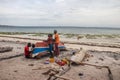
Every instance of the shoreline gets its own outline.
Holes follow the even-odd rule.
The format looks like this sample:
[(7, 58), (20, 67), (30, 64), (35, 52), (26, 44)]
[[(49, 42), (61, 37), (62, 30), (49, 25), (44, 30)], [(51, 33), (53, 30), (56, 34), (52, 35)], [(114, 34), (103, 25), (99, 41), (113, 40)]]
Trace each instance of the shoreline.
[[(120, 39), (120, 34), (74, 34), (68, 33), (70, 34), (66, 33), (59, 33), (60, 37), (65, 38), (71, 39), (72, 38), (79, 40), (80, 39)], [(46, 39), (48, 34), (54, 34), (52, 33), (37, 33), (33, 32), (35, 33), (27, 32), (0, 32), (0, 36), (19, 36), (23, 37), (21, 36), (25, 37), (23, 36), (30, 37), (46, 37)]]
[[(61, 42), (62, 42), (64, 43), (66, 47), (71, 48), (75, 48), (80, 49), (80, 47), (82, 47), (88, 50), (93, 49), (91, 50), (96, 50), (100, 51), (98, 50), (103, 51), (101, 50), (105, 51), (108, 50), (106, 51), (120, 52), (119, 47), (120, 49), (120, 39), (119, 37), (115, 38), (101, 38), (101, 36), (96, 38), (91, 38), (93, 39), (89, 38), (84, 38), (86, 37), (78, 39), (77, 38), (77, 37), (68, 38), (67, 36), (67, 39), (64, 35), (60, 35)], [(29, 42), (34, 43), (45, 40), (47, 39), (47, 35), (45, 33), (44, 36), (33, 36), (30, 34), (23, 34), (25, 35), (21, 34), (23, 35), (19, 34), (20, 35), (16, 34), (12, 35), (4, 34), (0, 34), (0, 41), (7, 42), (12, 42), (16, 43), (25, 44)]]

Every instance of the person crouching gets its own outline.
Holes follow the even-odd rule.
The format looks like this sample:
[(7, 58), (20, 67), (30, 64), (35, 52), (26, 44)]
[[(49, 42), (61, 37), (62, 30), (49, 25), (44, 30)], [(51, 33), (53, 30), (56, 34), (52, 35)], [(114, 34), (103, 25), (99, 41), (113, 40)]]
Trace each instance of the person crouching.
[(25, 58), (31, 58), (31, 43), (27, 43), (27, 44), (24, 48), (24, 52)]

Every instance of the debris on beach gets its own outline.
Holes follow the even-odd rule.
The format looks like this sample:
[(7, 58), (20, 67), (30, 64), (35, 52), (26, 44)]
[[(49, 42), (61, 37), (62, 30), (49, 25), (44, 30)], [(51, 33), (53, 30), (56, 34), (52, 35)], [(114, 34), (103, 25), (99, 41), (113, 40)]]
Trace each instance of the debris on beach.
[[(33, 70), (37, 70), (46, 69), (46, 71), (41, 74), (46, 75), (48, 75), (49, 76), (47, 80), (64, 79), (62, 80), (72, 80), (65, 77), (61, 76), (68, 72), (71, 68), (71, 61), (77, 63), (77, 64), (82, 62), (85, 56), (85, 52), (82, 48), (80, 51), (76, 52), (76, 54), (74, 54), (75, 52), (76, 51), (72, 51), (72, 55), (71, 53), (67, 54), (67, 56), (69, 56), (69, 58), (67, 57), (66, 59), (66, 53), (65, 55), (63, 54), (62, 53), (59, 57), (55, 57), (54, 62), (53, 64), (53, 60), (51, 63), (51, 60), (45, 60), (45, 61), (44, 65), (39, 67), (40, 68), (32, 69)], [(73, 59), (73, 56), (75, 56), (74, 59), (71, 60), (72, 57)], [(46, 63), (47, 61), (47, 65)]]
[(34, 64), (28, 64), (28, 66), (34, 66)]
[[(40, 77), (43, 80), (101, 80), (101, 77), (103, 78), (102, 80), (119, 80), (119, 78), (120, 78), (118, 74), (120, 73), (119, 66), (120, 66), (119, 62), (120, 60), (120, 56), (119, 52), (114, 53), (112, 52), (92, 50), (84, 50), (84, 47), (83, 50), (73, 49), (75, 48), (71, 49), (68, 48), (68, 51), (60, 51), (61, 54), (57, 57), (54, 57), (54, 60), (50, 58), (46, 57), (39, 59), (41, 60), (26, 59), (24, 58), (23, 53), (19, 52), (24, 48), (20, 47), (16, 47), (16, 44), (12, 52), (6, 52), (6, 54), (1, 54), (1, 56), (0, 60), (4, 60), (0, 62), (2, 63), (0, 64), (4, 65), (8, 65), (8, 62), (10, 66), (4, 66), (6, 67), (5, 69), (2, 65), (2, 69), (1, 68), (2, 73), (0, 75), (5, 76), (3, 75), (7, 75), (7, 76), (7, 80), (10, 76), (11, 80), (15, 78), (12, 76), (16, 76), (16, 78), (25, 79), (30, 79), (39, 80)], [(76, 65), (71, 64), (72, 63), (72, 60), (78, 64)], [(76, 55), (78, 56), (80, 57), (79, 58), (75, 57), (71, 60), (72, 57)], [(26, 77), (21, 77), (23, 74), (24, 72)], [(15, 56), (16, 54), (20, 56), (19, 57)], [(3, 80), (6, 78), (2, 77)], [(7, 71), (11, 73), (9, 73), (7, 74)], [(35, 73), (33, 74), (28, 74), (30, 73)], [(33, 76), (32, 78), (28, 76)], [(19, 73), (19, 75), (15, 74), (18, 73)], [(20, 66), (16, 66), (19, 64)], [(83, 55), (81, 56), (78, 55)], [(19, 46), (18, 44), (17, 46)], [(66, 60), (67, 58), (67, 62)], [(17, 62), (18, 64), (16, 64)], [(71, 63), (69, 64), (67, 63)], [(8, 56), (5, 56), (6, 55)]]
[[(72, 79), (65, 76), (67, 72), (68, 75), (68, 72), (72, 69), (74, 68), (70, 66), (72, 66), (71, 62), (76, 62), (78, 65), (83, 66), (85, 65), (95, 67), (96, 69), (100, 69), (105, 68), (107, 71), (108, 69), (108, 76), (109, 80), (113, 80), (113, 77), (110, 67), (106, 66), (98, 65), (90, 63), (86, 63), (85, 64), (84, 59), (89, 58), (90, 58), (91, 55), (87, 54), (85, 50), (82, 50), (78, 51), (71, 51), (71, 53), (65, 54), (61, 54), (59, 57), (55, 58), (55, 62), (53, 63), (48, 60), (46, 61), (49, 61), (49, 64), (44, 64), (38, 68), (34, 69), (31, 70), (43, 70), (44, 68), (44, 72), (41, 74), (46, 75), (48, 76), (46, 80), (58, 80), (56, 79), (65, 80), (72, 80)], [(69, 60), (70, 59), (72, 59), (70, 58), (76, 55), (77, 57), (74, 57), (73, 61), (71, 60), (70, 60), (70, 64), (63, 64), (62, 62), (62, 58), (63, 60), (65, 56), (66, 57), (65, 55), (69, 56)], [(86, 77), (87, 73), (86, 75), (86, 71), (84, 75), (84, 72), (79, 72), (81, 73), (75, 73), (78, 74), (78, 77), (79, 75), (81, 80), (83, 78)], [(78, 59), (78, 56), (79, 56), (80, 59)], [(81, 55), (83, 56), (80, 56)]]
[[(45, 72), (41, 74), (45, 75), (49, 75), (49, 76), (47, 80), (52, 80), (50, 79), (54, 80), (58, 78), (58, 79), (69, 80), (71, 80), (66, 77), (61, 76), (63, 75), (72, 68), (70, 66), (69, 64), (64, 65), (58, 64), (55, 63), (54, 65), (52, 64), (51, 68)], [(56, 66), (57, 66), (57, 67), (56, 68)]]
[(25, 45), (21, 44), (18, 44), (10, 42), (0, 42), (0, 61), (4, 60), (8, 60), (13, 58), (17, 58), (18, 57), (23, 56), (23, 51), (22, 53), (23, 49), (23, 46)]
[(81, 48), (79, 52), (77, 53), (74, 52), (73, 55), (70, 60), (73, 62), (75, 62), (77, 64), (81, 63), (84, 58), (86, 54), (86, 51)]
[(6, 46), (4, 47), (0, 47), (0, 53), (11, 51), (13, 50), (13, 47)]

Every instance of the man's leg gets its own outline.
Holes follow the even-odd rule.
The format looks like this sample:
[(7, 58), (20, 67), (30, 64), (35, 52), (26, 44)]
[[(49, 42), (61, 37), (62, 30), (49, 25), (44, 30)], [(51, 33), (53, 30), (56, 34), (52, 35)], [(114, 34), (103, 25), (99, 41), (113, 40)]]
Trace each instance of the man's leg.
[(59, 54), (59, 52), (58, 43), (55, 43), (55, 47), (56, 51), (55, 49), (56, 55), (57, 57)]
[(49, 48), (50, 56), (53, 56), (52, 50), (53, 46), (52, 44), (49, 44)]

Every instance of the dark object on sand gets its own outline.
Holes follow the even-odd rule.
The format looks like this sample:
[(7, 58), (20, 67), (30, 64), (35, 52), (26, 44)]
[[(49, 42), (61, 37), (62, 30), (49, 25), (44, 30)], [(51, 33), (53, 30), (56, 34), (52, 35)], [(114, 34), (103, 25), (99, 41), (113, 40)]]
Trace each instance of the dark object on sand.
[(14, 70), (14, 72), (18, 72), (18, 70)]
[(99, 58), (99, 60), (104, 61), (104, 59), (103, 58)]
[(0, 58), (0, 61), (9, 59), (14, 58), (21, 56), (23, 56), (23, 53), (19, 54), (12, 56)]
[(0, 47), (0, 53), (11, 51), (13, 50), (13, 47), (9, 47), (5, 46), (7, 47)]
[(79, 76), (83, 76), (83, 73), (79, 73)]
[(28, 64), (28, 66), (34, 66), (34, 64)]
[[(42, 73), (44, 75), (49, 75), (49, 78), (46, 80), (55, 80), (59, 79), (66, 80), (71, 80), (66, 77), (61, 76), (66, 73), (70, 68), (69, 66), (68, 68), (64, 69), (66, 70), (61, 73), (60, 71), (54, 69), (50, 69), (46, 72)], [(60, 74), (59, 75), (59, 73), (60, 73)]]

